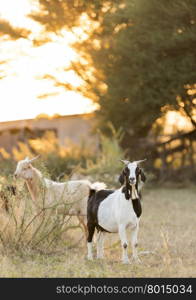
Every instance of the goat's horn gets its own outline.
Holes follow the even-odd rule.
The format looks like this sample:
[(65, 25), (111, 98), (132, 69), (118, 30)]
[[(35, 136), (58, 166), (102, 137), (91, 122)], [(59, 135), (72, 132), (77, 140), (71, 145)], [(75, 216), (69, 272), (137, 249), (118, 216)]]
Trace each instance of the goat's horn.
[(147, 160), (146, 157), (145, 159), (137, 161), (134, 161), (138, 164), (141, 163)]
[(122, 162), (126, 165), (128, 165), (130, 162), (127, 160), (119, 160)]
[(30, 163), (32, 163), (32, 162), (40, 157), (40, 155), (37, 156), (29, 160)]

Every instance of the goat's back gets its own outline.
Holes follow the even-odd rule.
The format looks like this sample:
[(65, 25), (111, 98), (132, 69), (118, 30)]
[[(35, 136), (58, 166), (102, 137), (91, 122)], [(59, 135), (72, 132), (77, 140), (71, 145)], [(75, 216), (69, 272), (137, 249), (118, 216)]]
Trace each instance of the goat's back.
[(65, 182), (61, 182), (61, 183), (48, 180), (46, 182), (47, 189), (46, 192), (46, 199), (48, 204), (59, 204), (59, 210), (61, 208), (61, 204), (65, 205), (65, 209), (68, 209), (68, 214), (79, 215), (86, 215), (87, 213), (87, 201), (89, 196), (91, 184), (88, 180), (73, 180)]

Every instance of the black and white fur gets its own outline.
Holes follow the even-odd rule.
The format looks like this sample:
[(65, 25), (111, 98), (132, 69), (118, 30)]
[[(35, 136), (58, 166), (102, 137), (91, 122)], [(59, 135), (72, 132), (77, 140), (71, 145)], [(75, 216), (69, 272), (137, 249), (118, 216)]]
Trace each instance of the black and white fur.
[(104, 236), (105, 232), (119, 233), (122, 247), (122, 259), (123, 263), (129, 263), (129, 259), (127, 253), (128, 242), (127, 238), (126, 229), (130, 226), (132, 231), (131, 240), (133, 259), (138, 262), (139, 262), (137, 250), (137, 239), (139, 227), (139, 221), (142, 211), (140, 199), (141, 197), (141, 193), (139, 189), (139, 181), (144, 182), (146, 178), (143, 172), (139, 167), (140, 161), (133, 162), (123, 161), (126, 165), (119, 178), (122, 187), (116, 190), (107, 190), (103, 189), (98, 191), (93, 190), (92, 189), (88, 200), (87, 211), (87, 225), (88, 235), (87, 242), (88, 254), (87, 258), (91, 260), (93, 259), (92, 252), (92, 241), (95, 230), (95, 227), (98, 231), (97, 248), (97, 258), (103, 258), (104, 255), (103, 250)]

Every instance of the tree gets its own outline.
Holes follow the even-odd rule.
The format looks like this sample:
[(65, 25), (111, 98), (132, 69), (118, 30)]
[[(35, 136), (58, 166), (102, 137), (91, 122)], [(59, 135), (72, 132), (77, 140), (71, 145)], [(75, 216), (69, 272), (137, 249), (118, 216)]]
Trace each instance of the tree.
[(3, 19), (0, 19), (0, 37), (5, 36), (6, 36), (10, 39), (17, 40), (15, 39), (23, 38), (27, 38), (30, 33), (30, 31), (23, 28), (15, 28), (7, 21)]
[[(16, 40), (20, 38), (27, 38), (30, 32), (27, 30), (23, 28), (15, 28), (7, 21), (3, 19), (0, 19), (0, 37), (4, 37), (12, 40)], [(4, 78), (5, 77), (5, 73), (2, 67), (8, 62), (4, 60), (1, 60), (0, 63), (0, 80)]]
[[(80, 24), (80, 16), (85, 13), (92, 23), (92, 27), (86, 40), (76, 43), (75, 47), (83, 59), (71, 66), (83, 80), (84, 85), (77, 90), (98, 102), (99, 106), (97, 113), (100, 128), (107, 131), (109, 120), (117, 130), (120, 126), (125, 133), (123, 143), (125, 147), (134, 148), (139, 138), (147, 136), (157, 118), (159, 118), (166, 109), (182, 109), (195, 126), (195, 99), (186, 92), (195, 85), (196, 39), (195, 33), (196, 11), (195, 0), (169, 0), (165, 1), (149, 0), (101, 1), (72, 1), (40, 0), (42, 14), (32, 16), (43, 24), (46, 29), (57, 32), (64, 27), (71, 28)], [(56, 81), (57, 85), (67, 88), (74, 88), (66, 83)]]
[[(194, 21), (196, 16), (195, 1), (161, 1), (157, 6), (157, 1), (151, 0), (147, 2), (143, 0), (136, 1), (126, 1), (126, 5), (122, 8), (118, 8), (114, 13), (112, 12), (105, 14), (100, 31), (100, 27), (93, 37), (84, 43), (85, 48), (90, 54), (97, 73), (103, 74), (103, 82), (107, 87), (107, 93), (99, 96), (100, 109), (98, 113), (104, 128), (107, 120), (111, 120), (117, 129), (120, 125), (126, 133), (126, 138), (146, 136), (155, 120), (161, 115), (163, 106), (178, 108), (177, 96), (181, 96), (181, 101), (188, 101), (185, 85), (195, 83), (195, 72), (193, 67), (196, 61), (195, 52), (190, 50), (195, 48), (196, 44), (196, 38), (194, 33), (195, 27)], [(100, 49), (96, 50), (93, 46), (94, 39), (100, 40)]]

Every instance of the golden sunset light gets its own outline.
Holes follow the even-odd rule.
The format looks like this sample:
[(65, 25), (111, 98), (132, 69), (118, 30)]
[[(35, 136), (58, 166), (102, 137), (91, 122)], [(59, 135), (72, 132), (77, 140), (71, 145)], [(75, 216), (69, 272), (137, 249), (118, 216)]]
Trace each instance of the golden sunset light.
[[(169, 0), (165, 1), (147, 0), (0, 0), (0, 198), (0, 271), (1, 291), (10, 299), (31, 292), (33, 297), (60, 296), (98, 294), (120, 296), (125, 292), (136, 294), (185, 294), (189, 296), (193, 293), (193, 279), (196, 275), (195, 250), (196, 246), (195, 221), (196, 200), (196, 85), (195, 74), (196, 56), (194, 51), (196, 43), (196, 0)], [(99, 278), (114, 279), (114, 285), (101, 287)], [(123, 278), (133, 283), (131, 290), (123, 291)], [(94, 278), (94, 289), (86, 290), (85, 282)], [(138, 289), (136, 279), (145, 278), (146, 284)], [(73, 277), (80, 281), (79, 288), (72, 282)], [(26, 282), (23, 286), (22, 278), (38, 279)], [(63, 277), (69, 285), (57, 283)], [(170, 277), (175, 279), (167, 290)], [(157, 279), (164, 283), (157, 286)], [(177, 279), (186, 279), (184, 284)]]
[(60, 88), (54, 87), (53, 82), (48, 79), (43, 79), (44, 74), (48, 74), (54, 76), (64, 82), (73, 84), (75, 86), (80, 85), (80, 81), (73, 71), (64, 72), (64, 68), (69, 66), (71, 61), (77, 59), (77, 53), (71, 48), (70, 43), (74, 41), (75, 37), (72, 33), (62, 30), (61, 36), (57, 36), (53, 34), (50, 35), (50, 42), (34, 48), (32, 40), (42, 33), (43, 29), (42, 26), (28, 17), (29, 12), (36, 10), (36, 1), (26, 0), (20, 0), (16, 1), (8, 0), (6, 1), (0, 0), (0, 18), (7, 21), (13, 26), (33, 31), (28, 39), (21, 38), (17, 40), (11, 40), (6, 37), (0, 37), (1, 55), (1, 61), (7, 61), (1, 67), (1, 71), (4, 76), (0, 81), (1, 99), (0, 121), (16, 120), (33, 118), (42, 113), (50, 115), (57, 114), (63, 115), (76, 114), (91, 112), (95, 107), (91, 100), (84, 97), (77, 93)]

